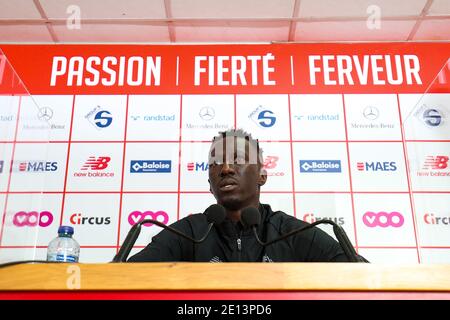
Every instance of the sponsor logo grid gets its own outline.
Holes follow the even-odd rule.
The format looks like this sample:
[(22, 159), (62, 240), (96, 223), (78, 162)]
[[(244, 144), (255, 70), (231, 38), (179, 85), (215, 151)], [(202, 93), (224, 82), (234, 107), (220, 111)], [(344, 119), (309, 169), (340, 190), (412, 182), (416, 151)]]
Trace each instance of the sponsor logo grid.
[[(215, 106), (212, 99), (189, 110), (183, 110), (183, 100), (187, 97), (182, 95), (179, 100), (179, 112), (173, 112), (173, 108), (165, 112), (164, 105), (152, 112), (130, 108), (127, 98), (121, 115), (113, 108), (93, 103), (77, 116), (79, 127), (66, 122), (65, 127), (71, 128), (68, 141), (57, 141), (88, 150), (89, 155), (76, 158), (74, 149), (66, 155), (68, 166), (49, 158), (12, 159), (11, 175), (27, 174), (59, 176), (65, 187), (58, 191), (45, 190), (45, 180), (35, 192), (62, 193), (61, 209), (57, 212), (30, 207), (11, 213), (5, 199), (3, 214), (12, 221), (5, 219), (0, 240), (0, 249), (8, 246), (9, 240), (4, 237), (4, 228), (17, 228), (16, 233), (29, 228), (55, 229), (63, 221), (83, 230), (106, 228), (117, 238), (108, 245), (92, 243), (91, 247), (116, 248), (124, 241), (123, 233), (135, 223), (147, 218), (156, 219), (167, 225), (187, 214), (180, 212), (180, 195), (201, 194), (208, 195), (208, 163), (205, 157), (211, 138), (220, 131), (235, 127), (242, 128), (258, 137), (264, 152), (264, 168), (270, 178), (283, 187), (268, 186), (262, 188), (261, 194), (290, 194), (293, 202), (293, 214), (309, 223), (326, 218), (344, 225), (344, 218), (332, 212), (321, 212), (319, 202), (317, 211), (301, 214), (302, 203), (295, 200), (297, 194), (351, 194), (352, 219), (346, 218), (345, 227), (357, 248), (383, 248), (383, 245), (358, 245), (358, 233), (364, 233), (364, 228), (390, 230), (395, 238), (395, 230), (403, 228), (406, 219), (431, 225), (450, 225), (448, 213), (415, 212), (414, 193), (450, 193), (450, 185), (446, 181), (444, 190), (422, 190), (418, 184), (402, 181), (404, 188), (386, 191), (381, 188), (370, 189), (370, 180), (377, 174), (390, 178), (389, 174), (403, 170), (403, 174), (444, 180), (450, 176), (449, 151), (450, 140), (438, 141), (445, 144), (441, 151), (416, 155), (416, 167), (411, 166), (408, 173), (405, 162), (409, 157), (404, 153), (410, 142), (407, 137), (394, 135), (391, 139), (382, 134), (377, 138), (377, 130), (400, 130), (399, 119), (400, 105), (397, 113), (391, 111), (390, 121), (386, 121), (385, 108), (367, 103), (363, 94), (359, 109), (353, 110), (345, 104), (345, 95), (331, 112), (305, 112), (299, 104), (291, 104), (291, 94), (286, 105), (281, 98), (281, 105), (265, 104), (258, 100), (237, 117), (236, 95), (226, 111)], [(292, 128), (306, 122), (326, 130), (329, 123), (343, 121), (344, 126), (353, 130), (352, 136), (345, 134), (334, 139), (322, 137), (319, 141), (292, 135)], [(91, 202), (93, 209), (80, 211), (65, 207), (65, 196), (79, 197), (81, 202), (84, 193), (112, 196), (120, 204), (115, 212), (97, 212), (102, 203)], [(379, 197), (373, 204), (383, 201), (383, 194), (409, 195), (409, 210), (401, 211), (395, 207), (378, 208), (369, 204), (357, 213), (352, 201), (360, 194), (371, 194)], [(160, 194), (172, 195), (177, 207), (165, 208), (164, 203), (156, 205), (149, 202), (146, 207), (128, 209), (133, 205), (122, 200), (125, 194)], [(365, 144), (362, 149), (376, 148), (383, 154), (383, 145), (396, 143), (404, 158), (393, 157), (388, 153), (377, 159), (348, 149), (354, 143)], [(129, 135), (127, 127), (135, 126), (147, 128), (162, 125), (178, 133), (165, 140), (161, 127), (147, 139), (134, 133)], [(445, 124), (438, 109), (428, 106), (422, 114), (424, 125), (434, 127)], [(105, 140), (69, 139), (76, 130), (94, 130), (97, 137), (105, 136)], [(39, 109), (38, 118), (49, 122), (58, 110), (45, 107)], [(108, 139), (108, 130), (114, 125), (122, 127), (124, 140)], [(368, 188), (360, 188), (352, 176), (366, 174)], [(357, 139), (356, 130), (372, 131), (373, 139)], [(108, 184), (113, 177), (121, 180), (114, 187), (104, 190), (98, 181)], [(45, 149), (45, 141), (30, 141), (10, 140), (4, 144), (40, 143)], [(284, 118), (289, 117), (290, 132), (276, 126)], [(6, 158), (0, 160), (0, 178), (5, 179), (10, 175), (4, 171)], [(421, 248), (420, 239), (415, 231), (411, 236), (416, 242), (407, 249)], [(12, 187), (0, 190), (6, 196), (22, 192)], [(343, 152), (329, 155), (324, 151), (331, 147), (342, 148)], [(77, 184), (93, 186), (80, 189), (73, 188)], [(450, 248), (449, 242), (434, 247)], [(56, 126), (49, 126), (44, 130), (58, 130)], [(277, 151), (276, 144), (287, 147)], [(296, 187), (299, 183), (308, 186), (300, 189)], [(224, 112), (231, 116), (225, 119), (221, 116)], [(276, 139), (271, 139), (272, 132), (277, 132)], [(435, 143), (430, 139), (420, 143)], [(351, 121), (345, 116), (352, 112)], [(195, 185), (199, 188), (191, 189), (188, 185)], [(155, 229), (150, 223), (144, 227)], [(27, 129), (18, 125), (18, 131)], [(75, 115), (68, 117), (72, 123)], [(317, 144), (311, 151), (312, 142)], [(326, 181), (335, 181), (327, 186)], [(28, 189), (22, 193), (33, 193)], [(271, 203), (276, 210), (278, 204)], [(139, 189), (130, 187), (137, 184)], [(347, 186), (342, 189), (335, 185)]]

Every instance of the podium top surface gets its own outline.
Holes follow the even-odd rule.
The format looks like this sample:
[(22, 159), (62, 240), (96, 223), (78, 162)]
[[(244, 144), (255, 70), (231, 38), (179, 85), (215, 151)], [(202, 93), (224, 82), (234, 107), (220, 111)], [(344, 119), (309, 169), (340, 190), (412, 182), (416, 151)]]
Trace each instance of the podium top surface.
[(195, 290), (247, 291), (251, 290), (268, 291), (381, 291), (417, 291), (450, 292), (450, 265), (389, 265), (342, 263), (176, 263), (155, 263), (81, 264), (51, 263), (53, 264), (23, 264), (0, 268), (0, 291), (36, 290), (69, 290), (73, 284), (78, 285), (77, 289), (86, 290)]

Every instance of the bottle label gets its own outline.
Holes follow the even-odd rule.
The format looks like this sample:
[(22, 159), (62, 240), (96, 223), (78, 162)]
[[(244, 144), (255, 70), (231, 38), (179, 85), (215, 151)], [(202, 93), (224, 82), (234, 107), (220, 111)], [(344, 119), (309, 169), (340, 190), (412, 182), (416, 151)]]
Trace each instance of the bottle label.
[(56, 257), (55, 261), (68, 262), (77, 262), (78, 260), (78, 258), (74, 256), (70, 255), (57, 254)]

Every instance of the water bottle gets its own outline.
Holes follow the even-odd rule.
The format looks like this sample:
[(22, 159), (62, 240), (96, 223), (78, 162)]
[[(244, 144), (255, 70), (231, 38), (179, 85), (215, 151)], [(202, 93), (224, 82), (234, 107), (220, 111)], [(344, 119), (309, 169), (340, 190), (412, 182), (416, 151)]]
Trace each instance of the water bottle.
[(47, 261), (72, 262), (78, 262), (79, 256), (80, 247), (77, 241), (72, 237), (74, 233), (73, 227), (67, 226), (60, 226), (58, 229), (58, 236), (49, 243), (47, 253)]

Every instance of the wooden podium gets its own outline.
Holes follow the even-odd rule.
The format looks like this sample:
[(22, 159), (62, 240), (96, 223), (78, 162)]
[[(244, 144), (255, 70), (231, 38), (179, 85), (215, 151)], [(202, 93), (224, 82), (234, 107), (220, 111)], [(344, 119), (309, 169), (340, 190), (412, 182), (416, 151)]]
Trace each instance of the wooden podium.
[(116, 299), (213, 300), (218, 299), (222, 300), (333, 299), (450, 299), (450, 265), (391, 265), (336, 263), (159, 263), (81, 264), (51, 263), (53, 264), (24, 264), (0, 268), (0, 299)]

